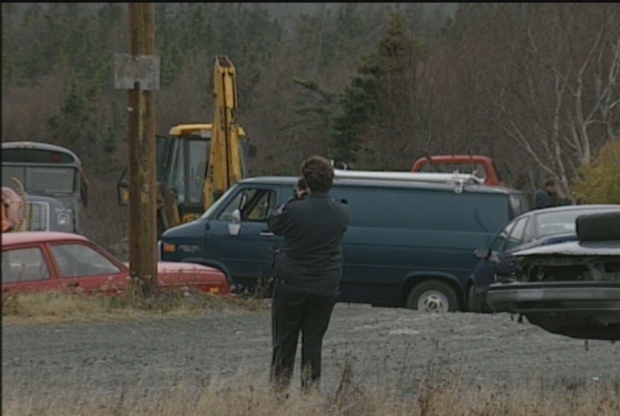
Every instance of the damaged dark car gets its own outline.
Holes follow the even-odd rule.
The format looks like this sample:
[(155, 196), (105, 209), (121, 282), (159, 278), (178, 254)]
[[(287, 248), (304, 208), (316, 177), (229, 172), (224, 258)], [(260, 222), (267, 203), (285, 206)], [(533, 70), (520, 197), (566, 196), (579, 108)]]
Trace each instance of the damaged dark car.
[(523, 314), (529, 322), (551, 333), (582, 339), (618, 341), (620, 337), (620, 211), (580, 216), (576, 221), (577, 241), (566, 242), (514, 252), (516, 271), (509, 274), (496, 273), (497, 283), (490, 285), (487, 297), (488, 304), (496, 311)]

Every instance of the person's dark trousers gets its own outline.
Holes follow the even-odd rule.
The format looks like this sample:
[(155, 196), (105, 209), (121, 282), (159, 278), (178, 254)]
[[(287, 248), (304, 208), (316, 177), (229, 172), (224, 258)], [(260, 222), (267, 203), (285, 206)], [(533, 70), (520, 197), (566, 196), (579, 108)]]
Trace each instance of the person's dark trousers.
[(313, 385), (317, 385), (321, 374), (321, 358), (323, 337), (327, 330), (332, 312), (336, 302), (336, 297), (294, 293), (280, 290), (276, 287), (273, 298), (272, 311), (272, 320), (273, 350), (271, 370), (271, 380), (278, 391), (289, 387), (294, 368), (299, 333), (302, 333), (302, 355), (301, 359), (302, 377), (302, 388), (306, 389)]

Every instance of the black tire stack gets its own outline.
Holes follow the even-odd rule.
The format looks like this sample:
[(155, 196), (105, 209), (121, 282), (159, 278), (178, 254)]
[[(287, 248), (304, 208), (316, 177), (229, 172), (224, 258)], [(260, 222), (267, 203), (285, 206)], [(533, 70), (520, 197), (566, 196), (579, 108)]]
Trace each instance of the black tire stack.
[(609, 212), (578, 216), (576, 222), (576, 232), (580, 241), (595, 241), (620, 240), (620, 211), (615, 212)]

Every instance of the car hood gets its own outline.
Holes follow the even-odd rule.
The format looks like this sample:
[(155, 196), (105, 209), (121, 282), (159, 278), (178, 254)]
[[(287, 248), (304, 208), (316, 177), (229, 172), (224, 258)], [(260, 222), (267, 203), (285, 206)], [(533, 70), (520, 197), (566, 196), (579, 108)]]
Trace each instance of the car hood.
[[(230, 287), (225, 275), (218, 269), (198, 264), (181, 262), (171, 262), (157, 261), (157, 284), (161, 287), (195, 287), (202, 286), (201, 291), (207, 291), (211, 293), (230, 295)], [(129, 262), (124, 263), (129, 269)]]
[(599, 255), (609, 256), (620, 255), (620, 240), (612, 240), (608, 241), (590, 241), (586, 242), (576, 241), (568, 241), (550, 245), (546, 245), (514, 252), (513, 255), (516, 257), (559, 255), (580, 256)]

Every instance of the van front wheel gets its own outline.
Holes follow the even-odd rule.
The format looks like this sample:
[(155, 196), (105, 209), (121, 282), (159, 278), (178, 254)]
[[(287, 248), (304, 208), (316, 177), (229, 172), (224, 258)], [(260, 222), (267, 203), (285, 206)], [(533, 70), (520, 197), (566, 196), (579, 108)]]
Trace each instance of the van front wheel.
[(408, 295), (406, 307), (411, 309), (418, 310), (422, 312), (436, 313), (455, 312), (458, 308), (458, 300), (455, 291), (448, 285), (442, 282), (430, 280), (422, 282), (414, 287)]

